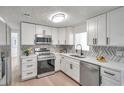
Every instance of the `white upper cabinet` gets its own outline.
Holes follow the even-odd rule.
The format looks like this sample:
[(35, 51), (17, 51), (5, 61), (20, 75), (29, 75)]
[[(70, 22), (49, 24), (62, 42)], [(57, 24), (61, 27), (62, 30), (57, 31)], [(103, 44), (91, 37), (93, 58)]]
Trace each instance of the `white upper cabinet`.
[(45, 35), (52, 35), (52, 27), (45, 27)]
[(0, 22), (0, 45), (6, 45), (6, 24), (1, 21)]
[(66, 28), (58, 28), (58, 41), (59, 45), (65, 45), (66, 43)]
[(74, 35), (73, 28), (71, 27), (68, 27), (64, 28), (58, 28), (58, 44), (61, 45), (74, 45)]
[[(35, 36), (36, 34), (47, 35), (51, 35), (52, 37), (52, 44), (55, 45), (74, 45), (74, 34), (73, 27), (59, 28), (48, 27), (46, 26), (38, 25), (26, 23), (22, 23), (21, 26), (21, 39), (22, 45), (34, 45), (35, 43), (34, 44)], [(27, 36), (28, 34), (28, 38)]]
[(92, 18), (88, 20), (87, 21), (87, 25), (88, 39), (88, 45), (95, 45), (97, 42), (96, 43), (97, 39), (97, 17), (93, 18)]
[(22, 23), (21, 26), (21, 44), (24, 45), (34, 45), (35, 43), (34, 44), (35, 38), (35, 25), (33, 24), (26, 23)]
[(44, 31), (43, 26), (39, 25), (36, 25), (36, 29), (35, 33), (38, 34), (42, 34), (43, 36), (43, 29)]
[(47, 35), (51, 35), (52, 34), (51, 31), (51, 27), (44, 26), (40, 25), (36, 25), (36, 34), (42, 34), (43, 36), (43, 34)]
[(72, 27), (67, 27), (66, 32), (66, 45), (74, 45), (74, 30), (73, 32), (74, 28)]
[(107, 22), (106, 21), (107, 17), (106, 19), (106, 14), (104, 14), (97, 17), (97, 45), (102, 45), (102, 46), (106, 45), (108, 41), (107, 40), (106, 34), (107, 30), (107, 26), (106, 28), (107, 24), (106, 25)]
[(106, 25), (106, 14), (104, 14), (90, 19), (88, 20), (87, 21), (87, 25), (88, 39), (88, 45), (106, 45), (106, 40), (107, 42), (106, 38), (107, 40), (106, 35), (106, 28), (107, 30)]
[(108, 27), (107, 32), (108, 30), (107, 36), (108, 34), (109, 40), (109, 44), (113, 46), (124, 46), (124, 41), (123, 43), (124, 37), (124, 7), (117, 9), (112, 11), (107, 14), (107, 18), (108, 22), (107, 20)]
[(54, 45), (58, 45), (58, 29), (56, 28), (51, 28), (52, 36), (52, 44)]

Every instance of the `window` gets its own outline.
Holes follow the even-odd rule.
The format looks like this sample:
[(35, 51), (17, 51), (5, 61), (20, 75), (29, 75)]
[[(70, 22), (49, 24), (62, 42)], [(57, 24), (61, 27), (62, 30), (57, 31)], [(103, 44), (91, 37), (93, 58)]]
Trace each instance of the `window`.
[(76, 47), (77, 44), (81, 44), (82, 46), (82, 50), (89, 51), (89, 46), (87, 44), (87, 32), (83, 32), (81, 33), (76, 33), (75, 36), (75, 49), (79, 49), (81, 47)]

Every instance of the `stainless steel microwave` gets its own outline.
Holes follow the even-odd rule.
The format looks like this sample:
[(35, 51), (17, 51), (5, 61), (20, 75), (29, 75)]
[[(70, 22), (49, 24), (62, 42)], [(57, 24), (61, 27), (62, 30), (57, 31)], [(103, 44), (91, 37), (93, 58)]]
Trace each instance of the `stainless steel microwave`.
[(42, 35), (39, 34), (35, 35), (35, 43), (36, 45), (43, 44), (51, 44), (52, 42), (52, 36), (50, 35)]

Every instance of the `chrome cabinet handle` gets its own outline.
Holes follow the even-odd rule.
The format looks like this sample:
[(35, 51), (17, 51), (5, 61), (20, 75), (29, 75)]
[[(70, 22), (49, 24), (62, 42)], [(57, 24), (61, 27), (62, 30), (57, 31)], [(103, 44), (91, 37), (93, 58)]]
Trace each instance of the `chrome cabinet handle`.
[(32, 67), (34, 65), (29, 65), (26, 67)]
[(114, 76), (115, 74), (105, 71), (103, 72), (109, 75)]
[(34, 72), (30, 72), (26, 74), (28, 74), (28, 75), (33, 73)]
[(30, 60), (26, 60), (29, 61), (33, 61), (31, 58)]
[(109, 42), (110, 38), (108, 36), (106, 39), (106, 43), (109, 44)]
[(71, 63), (70, 65), (70, 69), (73, 69), (73, 67)]

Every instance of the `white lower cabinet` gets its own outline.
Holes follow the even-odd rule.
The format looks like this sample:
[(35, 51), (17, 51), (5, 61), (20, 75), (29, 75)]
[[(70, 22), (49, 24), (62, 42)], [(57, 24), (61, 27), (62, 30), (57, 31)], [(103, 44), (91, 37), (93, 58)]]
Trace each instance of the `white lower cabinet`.
[(67, 57), (63, 56), (61, 59), (61, 69), (62, 71), (73, 79), (77, 81), (78, 82), (80, 82), (80, 61)]
[(21, 58), (21, 79), (24, 80), (30, 79), (36, 77), (37, 75), (37, 56), (35, 55), (33, 56), (26, 56)]
[(56, 52), (55, 57), (56, 55), (55, 64), (55, 71), (59, 71), (61, 67), (60, 68), (61, 64), (60, 66), (60, 61), (61, 57), (59, 53), (58, 55)]
[(103, 76), (102, 77), (102, 82), (101, 86), (120, 86), (120, 82), (114, 80), (110, 78)]
[(65, 69), (67, 69), (66, 64), (66, 62), (63, 57), (62, 57), (60, 61), (61, 66), (60, 67), (62, 71), (66, 73), (67, 70)]
[(101, 67), (101, 85), (104, 86), (120, 86), (121, 84), (121, 72), (114, 70), (109, 69)]

